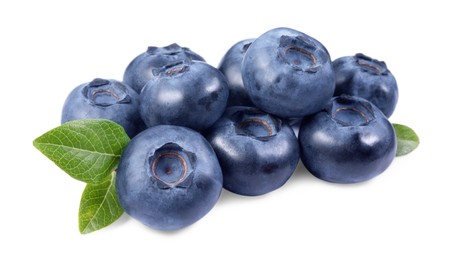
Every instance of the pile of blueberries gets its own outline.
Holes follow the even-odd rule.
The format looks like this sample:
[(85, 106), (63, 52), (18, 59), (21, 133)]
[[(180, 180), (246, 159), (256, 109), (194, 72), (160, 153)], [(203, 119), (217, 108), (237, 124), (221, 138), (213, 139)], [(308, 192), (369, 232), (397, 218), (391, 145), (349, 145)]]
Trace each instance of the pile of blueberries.
[(280, 188), (293, 174), (300, 160), (313, 175), (323, 180), (336, 183), (355, 183), (368, 180), (384, 172), (394, 159), (397, 144), (394, 130), (388, 118), (394, 111), (398, 97), (397, 83), (385, 63), (361, 54), (341, 58), (331, 61), (328, 51), (319, 41), (301, 32), (288, 28), (275, 28), (254, 39), (240, 41), (230, 48), (217, 68), (207, 64), (201, 56), (187, 48), (174, 44), (164, 47), (148, 47), (147, 51), (134, 58), (125, 70), (123, 81), (97, 78), (74, 89), (67, 98), (62, 112), (62, 122), (84, 118), (102, 118), (111, 120), (121, 125), (132, 139), (123, 152), (117, 171), (116, 188), (119, 201), (125, 212), (151, 228), (163, 230), (177, 230), (196, 222), (212, 209), (224, 188), (234, 193), (250, 196), (262, 195)]

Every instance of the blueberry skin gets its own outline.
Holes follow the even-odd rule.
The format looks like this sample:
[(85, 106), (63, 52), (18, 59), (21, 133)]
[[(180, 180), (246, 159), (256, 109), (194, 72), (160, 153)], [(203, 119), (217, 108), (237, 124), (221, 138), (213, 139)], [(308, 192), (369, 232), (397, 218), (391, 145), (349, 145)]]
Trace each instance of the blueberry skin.
[(302, 120), (302, 118), (290, 118), (286, 120), (294, 132), (297, 139), (299, 133), (300, 127)]
[(229, 88), (229, 96), (227, 106), (254, 106), (248, 95), (243, 83), (241, 71), (241, 66), (243, 58), (248, 48), (255, 39), (247, 39), (238, 42), (231, 47), (226, 53), (223, 57), (219, 64), (218, 68), (224, 75), (227, 80)]
[(123, 80), (124, 83), (130, 86), (139, 94), (143, 88), (149, 79), (154, 78), (153, 70), (184, 60), (190, 60), (205, 61), (201, 56), (185, 47), (180, 47), (178, 44), (174, 43), (164, 47), (149, 46), (146, 52), (143, 53), (134, 58), (127, 67), (124, 73)]
[(294, 133), (290, 126), (280, 119), (253, 107), (234, 106), (236, 107), (229, 107), (221, 118), (205, 133), (205, 138), (210, 142), (216, 153), (222, 168), (224, 188), (234, 193), (250, 196), (262, 195), (273, 191), (284, 185), (294, 172), (299, 160), (299, 145)]
[(393, 75), (388, 69), (385, 62), (374, 59), (360, 53), (353, 56), (347, 56), (339, 58), (333, 61), (333, 66), (336, 77), (336, 82), (335, 97), (343, 94), (357, 96), (361, 97), (368, 100), (378, 107), (388, 118), (393, 114), (398, 100), (398, 87), (395, 79)]
[(84, 83), (73, 89), (66, 99), (62, 111), (61, 124), (73, 120), (89, 118), (95, 118), (107, 119), (115, 122), (122, 126), (130, 137), (134, 137), (139, 132), (144, 129), (144, 124), (140, 118), (139, 111), (139, 96), (133, 89), (117, 80), (96, 78), (90, 82)]
[(117, 171), (116, 184), (116, 190), (120, 204), (127, 214), (149, 227), (160, 230), (177, 230), (195, 223), (211, 210), (216, 203), (221, 193), (223, 180), (219, 163), (213, 149), (202, 135), (190, 129), (177, 126), (162, 125), (146, 129), (134, 138), (126, 147), (121, 157)]
[(184, 126), (199, 131), (201, 131), (209, 127), (221, 116), (225, 109), (228, 97), (228, 88), (226, 80), (220, 71), (204, 62), (185, 62), (161, 69), (157, 77), (149, 81), (140, 94), (140, 111), (141, 117), (148, 127), (164, 124)]
[(301, 154), (301, 159), (306, 168), (315, 176), (326, 181), (336, 183), (356, 183), (369, 180), (385, 171), (394, 159), (397, 145), (395, 133), (391, 124), (381, 111), (374, 105), (368, 101), (359, 97), (342, 95), (338, 97), (334, 97), (322, 111), (304, 118), (300, 126), (299, 139)]
[(334, 74), (329, 54), (325, 47), (317, 40), (301, 32), (288, 28), (275, 28), (263, 34), (252, 43), (245, 54), (242, 65), (242, 74), (244, 85), (253, 103), (258, 107), (269, 113), (282, 117), (300, 117), (320, 111), (333, 95), (335, 87)]

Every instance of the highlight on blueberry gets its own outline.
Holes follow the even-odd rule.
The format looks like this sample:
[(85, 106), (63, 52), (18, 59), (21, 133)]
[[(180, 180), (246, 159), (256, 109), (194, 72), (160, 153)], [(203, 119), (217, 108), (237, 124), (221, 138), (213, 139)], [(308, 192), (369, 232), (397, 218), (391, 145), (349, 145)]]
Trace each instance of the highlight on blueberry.
[(224, 181), (224, 188), (232, 192), (243, 195), (254, 196), (265, 194), (275, 190), (284, 185), (294, 172), (299, 160), (299, 147), (297, 139), (291, 127), (285, 122), (279, 118), (252, 107), (235, 106), (228, 108), (224, 114), (206, 133), (206, 137), (216, 152), (222, 169)]
[(385, 116), (377, 107), (367, 100), (353, 96), (342, 95), (332, 99), (323, 110), (304, 118), (300, 126), (299, 138), (301, 159), (306, 168), (315, 176), (326, 181), (338, 183), (355, 183), (369, 180), (385, 171), (394, 159), (396, 152), (397, 144), (394, 128)]
[(212, 125), (222, 114), (226, 107), (228, 96), (228, 89), (227, 82), (223, 75), (219, 70), (203, 62), (187, 61), (186, 60), (157, 69), (153, 70), (155, 77), (146, 84), (140, 95), (140, 106), (139, 110), (142, 119), (148, 127), (159, 125), (176, 125), (188, 127), (198, 131), (202, 131)]

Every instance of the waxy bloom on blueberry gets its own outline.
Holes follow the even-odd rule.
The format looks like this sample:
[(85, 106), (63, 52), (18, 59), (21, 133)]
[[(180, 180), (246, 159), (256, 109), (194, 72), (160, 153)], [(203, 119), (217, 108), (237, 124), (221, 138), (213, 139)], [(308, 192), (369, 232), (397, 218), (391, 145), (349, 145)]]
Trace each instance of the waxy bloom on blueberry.
[(253, 103), (258, 107), (267, 112), (280, 117), (300, 117), (320, 111), (333, 95), (335, 87), (334, 74), (329, 54), (325, 47), (317, 40), (301, 32), (287, 28), (275, 28), (258, 37), (249, 47), (242, 62), (242, 74), (244, 85)]
[(139, 115), (138, 94), (132, 89), (126, 85), (116, 80), (96, 78), (92, 81), (80, 85), (73, 90), (66, 99), (63, 108), (61, 122), (62, 123), (78, 119), (93, 118), (107, 119), (115, 122), (122, 126), (130, 137), (135, 136), (138, 132), (142, 130), (144, 125)]
[(376, 105), (388, 118), (393, 114), (398, 100), (398, 89), (396, 80), (384, 62), (374, 59), (362, 54), (357, 54), (354, 56), (348, 56), (339, 58), (332, 62), (336, 77), (336, 82), (335, 97), (343, 94), (357, 96), (364, 98)]
[(181, 61), (190, 60), (205, 61), (201, 56), (187, 48), (178, 46), (180, 45), (175, 43), (164, 47), (158, 47), (152, 46), (148, 47), (147, 51), (134, 58), (127, 67), (124, 73), (123, 82), (127, 84), (137, 92), (140, 93), (142, 89), (148, 81), (154, 77), (153, 70)]
[(174, 230), (183, 228), (196, 222), (211, 210), (217, 201), (221, 193), (223, 180), (220, 166), (214, 151), (211, 146), (201, 134), (185, 127), (165, 125), (161, 125), (146, 129), (134, 138), (127, 146), (121, 158), (117, 171), (116, 188), (120, 204), (126, 213), (149, 227), (162, 230)]

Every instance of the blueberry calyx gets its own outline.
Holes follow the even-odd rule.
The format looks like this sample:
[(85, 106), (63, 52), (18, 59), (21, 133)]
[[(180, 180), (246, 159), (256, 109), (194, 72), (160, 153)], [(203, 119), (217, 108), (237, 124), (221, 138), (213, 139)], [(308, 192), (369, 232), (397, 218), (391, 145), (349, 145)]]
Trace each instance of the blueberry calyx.
[(317, 54), (319, 50), (315, 44), (304, 37), (299, 36), (293, 37), (284, 35), (280, 37), (280, 42), (278, 48), (278, 55), (295, 70), (311, 73), (317, 72), (320, 66), (320, 63), (317, 58)]
[(156, 152), (149, 157), (149, 167), (150, 175), (154, 181), (156, 181), (159, 188), (164, 189), (175, 188), (186, 188), (190, 186), (192, 182), (193, 174), (192, 174), (195, 169), (196, 157), (194, 153), (185, 150), (175, 143), (168, 143), (154, 151)]
[(185, 72), (189, 71), (191, 61), (189, 60), (181, 60), (171, 64), (159, 68), (153, 69), (152, 72), (155, 77), (167, 77), (174, 76), (185, 73)]
[(105, 79), (99, 78), (95, 78), (95, 79), (91, 81), (88, 85), (88, 86), (95, 87), (101, 86), (105, 85), (110, 84), (110, 81)]
[(332, 99), (328, 111), (333, 121), (340, 125), (345, 127), (350, 126), (363, 126), (368, 124), (375, 119), (375, 115), (372, 106), (369, 102), (362, 99), (349, 96), (345, 95), (341, 95)]
[(177, 55), (183, 52), (183, 51), (188, 48), (183, 48), (177, 44), (175, 43), (174, 43), (164, 47), (149, 46), (146, 52), (150, 55), (156, 55), (160, 54), (165, 55)]
[(164, 47), (149, 46), (147, 49), (146, 53), (149, 55), (153, 56), (157, 55), (174, 56), (178, 56), (182, 58), (182, 59), (186, 58), (188, 59), (191, 57), (188, 55), (193, 53), (189, 48), (183, 47), (182, 47), (176, 43), (174, 43)]
[(356, 63), (361, 70), (370, 74), (377, 75), (386, 75), (388, 74), (388, 70), (386, 65), (385, 62), (374, 59), (361, 53), (359, 53), (355, 55)]
[(252, 41), (248, 43), (247, 43), (242, 46), (241, 53), (244, 54), (245, 54), (252, 43)]
[(281, 121), (275, 118), (268, 114), (263, 113), (259, 111), (255, 110), (256, 111), (239, 111), (234, 114), (231, 117), (235, 124), (235, 130), (236, 134), (241, 135), (248, 136), (257, 140), (266, 141), (270, 138), (274, 136), (279, 132), (281, 125)]
[(83, 89), (83, 95), (93, 104), (97, 106), (106, 107), (116, 104), (123, 103), (131, 103), (131, 98), (128, 94), (125, 88), (122, 84), (118, 82), (113, 82), (105, 79), (97, 78), (86, 85)]

